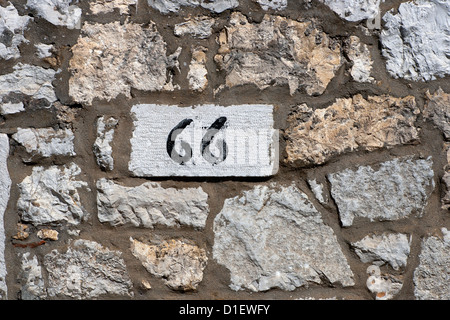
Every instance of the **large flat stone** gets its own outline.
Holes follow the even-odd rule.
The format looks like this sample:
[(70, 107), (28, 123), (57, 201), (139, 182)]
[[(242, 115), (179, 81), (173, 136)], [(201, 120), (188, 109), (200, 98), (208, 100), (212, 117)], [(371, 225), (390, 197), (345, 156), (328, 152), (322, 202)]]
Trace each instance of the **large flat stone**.
[(213, 105), (203, 105), (192, 107), (184, 107), (149, 104), (140, 104), (132, 107), (132, 116), (134, 120), (134, 128), (131, 144), (132, 148), (129, 165), (129, 169), (134, 175), (143, 177), (158, 176), (164, 177), (171, 176), (267, 176), (275, 174), (278, 169), (278, 137), (277, 132), (273, 127), (273, 107), (269, 105), (236, 105), (225, 107)]
[(122, 186), (110, 180), (104, 179), (100, 179), (97, 183), (97, 204), (99, 221), (103, 223), (108, 223), (114, 226), (129, 224), (136, 226), (151, 228), (157, 225), (161, 225), (173, 227), (178, 226), (191, 226), (197, 228), (204, 228), (209, 211), (209, 207), (207, 202), (208, 196), (200, 187), (196, 188), (174, 189), (176, 188), (163, 188), (159, 183), (153, 182), (144, 183), (136, 187), (128, 187)]
[(450, 4), (444, 0), (418, 0), (401, 3), (396, 14), (392, 9), (383, 16), (384, 28), (380, 35), (383, 55), (386, 59), (386, 68), (393, 78), (402, 78), (415, 81), (429, 81), (450, 74), (450, 58), (448, 54), (450, 47)]
[(303, 286), (307, 287), (311, 283), (323, 283), (340, 284), (345, 287), (354, 285), (353, 274), (341, 249), (333, 230), (323, 222), (321, 215), (310, 202), (305, 194), (293, 185), (287, 187), (259, 185), (252, 189), (244, 192), (242, 196), (226, 199), (221, 211), (214, 220), (214, 234), (213, 257), (230, 271), (231, 279), (230, 287), (234, 290), (247, 289), (254, 291), (264, 291), (274, 288), (290, 291)]
[(371, 221), (390, 221), (405, 218), (410, 216), (421, 217), (424, 212), (429, 197), (435, 186), (431, 158), (416, 160), (406, 157), (380, 163), (376, 168), (369, 166), (361, 166), (356, 169), (346, 169), (339, 172), (328, 174), (327, 177), (331, 184), (331, 194), (338, 208), (340, 219), (344, 227), (351, 226), (355, 218), (365, 218)]
[(218, 40), (220, 47), (214, 61), (226, 72), (225, 87), (232, 87), (247, 84), (254, 84), (261, 90), (273, 86), (288, 85), (291, 96), (299, 89), (310, 95), (322, 94), (343, 62), (340, 44), (330, 39), (328, 35), (316, 28), (312, 22), (300, 22), (279, 16), (265, 15), (261, 23), (250, 23), (245, 16), (238, 12), (234, 12), (231, 16), (229, 25), (220, 33)]
[(94, 98), (108, 101), (115, 98), (121, 94), (130, 99), (132, 88), (145, 91), (170, 91), (174, 90), (171, 77), (167, 71), (178, 67), (177, 57), (180, 53), (181, 48), (169, 57), (166, 51), (166, 44), (152, 21), (146, 28), (138, 24), (129, 22), (121, 23), (117, 21), (105, 24), (84, 23), (78, 42), (72, 48), (73, 56), (70, 61), (69, 66), (72, 75), (69, 81), (69, 95), (77, 102), (91, 105)]
[(288, 118), (289, 126), (285, 132), (287, 157), (286, 162), (295, 166), (307, 166), (323, 164), (332, 158), (345, 153), (360, 150), (366, 150), (371, 151), (382, 148), (391, 148), (398, 145), (416, 143), (419, 139), (419, 129), (414, 125), (420, 112), (412, 95), (404, 98), (397, 98), (389, 96), (370, 96), (366, 99), (359, 94), (350, 98), (339, 98), (329, 107), (314, 110), (305, 104), (299, 105)]

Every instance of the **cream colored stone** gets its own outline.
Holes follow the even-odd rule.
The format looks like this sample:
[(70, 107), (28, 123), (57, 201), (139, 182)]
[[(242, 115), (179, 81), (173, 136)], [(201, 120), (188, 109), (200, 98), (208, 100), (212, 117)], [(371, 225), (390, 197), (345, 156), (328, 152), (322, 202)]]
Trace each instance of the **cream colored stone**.
[(312, 22), (300, 22), (279, 16), (265, 15), (261, 23), (249, 23), (245, 16), (238, 12), (231, 14), (229, 26), (222, 30), (218, 38), (220, 47), (215, 59), (218, 66), (226, 72), (226, 87), (232, 87), (247, 84), (254, 84), (261, 90), (271, 86), (288, 85), (291, 96), (300, 88), (310, 95), (322, 94), (342, 63), (341, 49), (340, 45), (314, 26)]
[(131, 244), (131, 250), (134, 256), (140, 260), (149, 273), (163, 278), (168, 287), (175, 290), (186, 291), (195, 290), (203, 278), (203, 271), (206, 266), (207, 260), (206, 251), (195, 245), (189, 243), (183, 240), (173, 240), (165, 241), (155, 245), (151, 244), (147, 244), (137, 240), (130, 238)]
[(95, 98), (109, 101), (121, 94), (130, 99), (132, 88), (145, 91), (170, 91), (174, 90), (171, 77), (168, 73), (168, 69), (178, 69), (178, 62), (177, 58), (181, 51), (181, 47), (173, 54), (167, 57), (166, 50), (166, 44), (156, 28), (155, 24), (151, 21), (148, 27), (144, 27), (138, 24), (126, 22), (122, 24), (117, 21), (112, 23), (104, 24), (85, 23), (82, 29), (82, 34), (79, 38), (77, 44), (72, 47), (73, 56), (69, 63), (69, 70), (72, 75), (69, 81), (69, 95), (77, 102), (91, 105)]
[(415, 125), (416, 118), (420, 111), (413, 96), (409, 96), (402, 98), (397, 98), (389, 96), (369, 96), (367, 100), (358, 94), (350, 98), (341, 98), (327, 108), (313, 110), (305, 104), (298, 106), (294, 113), (289, 116), (288, 120), (289, 126), (285, 132), (287, 143), (286, 151), (287, 155), (286, 162), (292, 165), (306, 166), (322, 164), (334, 157), (349, 152), (359, 150), (366, 150), (371, 151), (385, 147), (392, 147), (398, 145), (412, 143), (419, 140), (419, 133)]

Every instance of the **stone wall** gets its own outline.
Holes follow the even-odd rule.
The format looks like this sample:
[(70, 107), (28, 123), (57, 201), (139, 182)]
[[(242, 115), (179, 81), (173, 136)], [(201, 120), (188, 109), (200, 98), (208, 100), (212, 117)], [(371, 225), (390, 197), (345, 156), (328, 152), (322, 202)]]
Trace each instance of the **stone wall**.
[(297, 0), (0, 0), (0, 297), (7, 300), (102, 299), (294, 299), (382, 300), (449, 299), (450, 209), (450, 6), (446, 0)]

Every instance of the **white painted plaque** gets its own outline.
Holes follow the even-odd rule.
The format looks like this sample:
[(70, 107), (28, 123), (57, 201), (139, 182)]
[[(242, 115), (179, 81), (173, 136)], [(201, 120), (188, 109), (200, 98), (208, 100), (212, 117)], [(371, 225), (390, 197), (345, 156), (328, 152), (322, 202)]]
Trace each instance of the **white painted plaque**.
[(270, 176), (276, 174), (278, 170), (278, 131), (273, 128), (273, 105), (237, 105), (224, 107), (215, 105), (203, 105), (191, 107), (184, 107), (150, 104), (140, 104), (132, 107), (132, 116), (134, 120), (134, 129), (131, 141), (131, 153), (129, 165), (129, 169), (135, 176), (148, 177), (186, 176), (207, 177), (257, 177)]

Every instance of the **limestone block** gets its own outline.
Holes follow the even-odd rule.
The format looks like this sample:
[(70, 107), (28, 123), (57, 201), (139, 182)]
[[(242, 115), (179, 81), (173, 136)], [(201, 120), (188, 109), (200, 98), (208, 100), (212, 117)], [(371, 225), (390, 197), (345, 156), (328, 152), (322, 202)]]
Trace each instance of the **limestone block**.
[(81, 20), (82, 10), (77, 6), (73, 4), (79, 1), (67, 0), (27, 0), (27, 7), (36, 11), (38, 16), (43, 18), (54, 25), (59, 26), (64, 26), (70, 29), (80, 29), (81, 25)]
[(23, 34), (28, 24), (34, 18), (24, 15), (25, 16), (20, 16), (17, 10), (11, 2), (9, 5), (5, 7), (0, 6), (0, 59), (4, 59), (7, 60), (20, 58), (20, 53), (19, 46), (23, 43), (28, 43)]
[(97, 119), (97, 136), (93, 148), (94, 156), (95, 154), (97, 164), (105, 171), (110, 171), (114, 169), (114, 160), (112, 156), (112, 145), (115, 129), (118, 123), (118, 120), (112, 117), (106, 119), (102, 116)]
[(4, 219), (5, 212), (7, 207), (10, 195), (10, 191), (12, 182), (9, 173), (8, 168), (7, 161), (9, 154), (9, 140), (7, 134), (0, 134), (0, 300), (7, 298), (7, 294), (6, 277), (7, 274), (5, 256), (5, 242), (6, 238), (5, 234)]
[(286, 187), (277, 185), (265, 186), (259, 185), (245, 192), (242, 196), (226, 199), (221, 211), (214, 220), (213, 230), (214, 234), (213, 257), (230, 271), (231, 281), (230, 288), (234, 290), (248, 289), (254, 291), (264, 291), (274, 288), (291, 291), (299, 287), (306, 287), (311, 283), (322, 283), (340, 284), (345, 287), (354, 286), (353, 274), (343, 253), (332, 229), (323, 222), (321, 215), (310, 202), (305, 194), (294, 185)]

